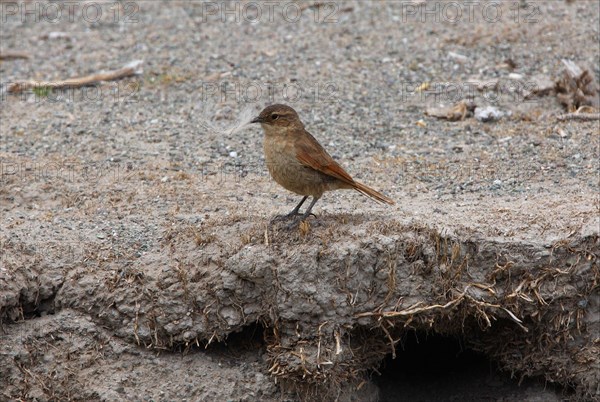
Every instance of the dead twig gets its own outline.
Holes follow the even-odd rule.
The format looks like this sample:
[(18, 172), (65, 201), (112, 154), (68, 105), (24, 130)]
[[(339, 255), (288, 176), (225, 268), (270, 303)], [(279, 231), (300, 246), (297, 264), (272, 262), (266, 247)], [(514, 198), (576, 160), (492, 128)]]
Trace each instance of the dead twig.
[(4, 52), (0, 52), (0, 60), (6, 60), (25, 59), (29, 59), (30, 57), (29, 53), (18, 51), (8, 51)]
[(142, 73), (141, 64), (144, 62), (140, 60), (136, 60), (127, 64), (119, 69), (104, 73), (93, 74), (88, 76), (72, 78), (65, 80), (61, 80), (52, 82), (48, 81), (37, 81), (33, 80), (27, 81), (20, 81), (12, 83), (7, 86), (7, 93), (19, 93), (34, 88), (74, 88), (93, 85), (97, 84), (103, 81), (112, 81), (140, 74)]
[[(479, 306), (495, 309), (500, 309), (506, 312), (513, 321), (522, 329), (526, 332), (529, 330), (523, 325), (521, 320), (513, 313), (506, 308), (502, 306), (481, 301), (474, 298), (467, 294), (469, 290), (470, 286), (468, 286), (456, 298), (443, 305), (437, 304), (418, 308), (419, 304), (412, 306), (406, 310), (398, 311), (366, 312), (357, 314), (356, 318), (365, 317), (373, 317), (387, 318), (402, 317), (406, 316), (411, 317), (414, 315), (437, 309), (445, 310), (453, 307), (463, 301), (465, 298), (472, 303)], [(490, 324), (486, 316), (486, 321)]]
[(392, 351), (392, 359), (396, 359), (395, 344), (396, 343), (393, 339), (393, 338), (390, 333), (386, 328), (385, 325), (382, 325), (381, 327), (383, 331), (386, 335), (390, 342), (390, 346)]
[(463, 299), (465, 294), (463, 292), (458, 298), (447, 303), (443, 305), (436, 304), (424, 307), (416, 307), (416, 305), (408, 309), (400, 311), (369, 312), (361, 313), (356, 315), (357, 318), (364, 317), (374, 316), (386, 318), (390, 318), (402, 316), (408, 316), (421, 313), (432, 310), (439, 309), (447, 309), (459, 303)]

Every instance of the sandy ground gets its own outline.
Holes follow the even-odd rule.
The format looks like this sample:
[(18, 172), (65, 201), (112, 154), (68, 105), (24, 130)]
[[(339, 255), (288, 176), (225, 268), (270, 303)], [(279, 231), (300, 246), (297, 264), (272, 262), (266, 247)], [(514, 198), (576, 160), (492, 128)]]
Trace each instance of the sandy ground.
[[(281, 329), (281, 345), (292, 350), (316, 328), (334, 338), (367, 324), (345, 318), (364, 311), (343, 311), (326, 304), (338, 296), (326, 271), (356, 270), (357, 278), (381, 265), (391, 243), (403, 246), (423, 228), (466, 244), (495, 245), (489, 256), (480, 252), (469, 267), (472, 278), (512, 261), (524, 270), (548, 268), (550, 252), (562, 244), (577, 244), (583, 256), (580, 278), (599, 270), (599, 121), (557, 121), (565, 111), (553, 92), (526, 99), (527, 89), (542, 76), (557, 81), (563, 69), (562, 59), (571, 59), (599, 78), (599, 9), (595, 1), (513, 2), (476, 5), (471, 14), (463, 3), (431, 3), (429, 11), (407, 2), (284, 3), (273, 6), (250, 2), (74, 2), (36, 2), (14, 3), (2, 1), (1, 52), (24, 51), (30, 58), (0, 61), (2, 93), (0, 116), (1, 234), (0, 298), (2, 399), (43, 400), (294, 400), (307, 395), (281, 386), (274, 364), (278, 362), (269, 329)], [(544, 289), (551, 310), (579, 300), (583, 323), (576, 356), (585, 373), (575, 379), (552, 372), (552, 364), (521, 371), (491, 356), (491, 381), (465, 369), (462, 379), (423, 383), (400, 373), (382, 383), (374, 370), (363, 373), (367, 385), (339, 390), (338, 398), (353, 400), (440, 400), (477, 399), (485, 389), (485, 400), (598, 399), (598, 360), (592, 334), (598, 330), (598, 286), (573, 280), (564, 295), (557, 289)], [(396, 206), (380, 206), (354, 192), (327, 193), (317, 205), (308, 230), (299, 234), (269, 229), (269, 219), (292, 209), (299, 198), (271, 182), (262, 157), (262, 133), (259, 126), (230, 130), (269, 103), (290, 103), (299, 113), (307, 128), (352, 175), (396, 200)], [(133, 60), (143, 60), (143, 74), (89, 88), (7, 94), (9, 84), (22, 79), (56, 80), (120, 68)], [(481, 107), (492, 105), (506, 115), (495, 122), (481, 122), (472, 117), (453, 122), (424, 115), (426, 108), (452, 104), (466, 98)], [(398, 261), (398, 301), (424, 296), (433, 277), (406, 274)], [(374, 309), (368, 292), (356, 283), (357, 298)], [(490, 332), (476, 332), (465, 340), (472, 348)], [(454, 393), (443, 391), (455, 381), (472, 385)], [(498, 83), (479, 91), (474, 81)], [(566, 266), (580, 266), (565, 253)]]

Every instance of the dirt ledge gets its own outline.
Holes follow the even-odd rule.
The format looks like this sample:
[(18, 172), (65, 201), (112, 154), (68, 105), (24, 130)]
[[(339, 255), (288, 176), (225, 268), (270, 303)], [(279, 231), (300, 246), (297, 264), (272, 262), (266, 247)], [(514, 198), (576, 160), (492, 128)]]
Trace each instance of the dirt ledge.
[[(364, 215), (326, 215), (313, 222), (307, 233), (270, 226), (267, 221), (253, 222), (238, 217), (206, 223), (200, 231), (185, 225), (165, 232), (160, 240), (160, 247), (127, 264), (120, 258), (65, 270), (40, 266), (36, 268), (48, 276), (23, 278), (12, 283), (28, 284), (3, 295), (2, 320), (18, 318), (44, 300), (54, 298), (52, 312), (78, 311), (109, 332), (147, 349), (166, 350), (208, 345), (259, 321), (266, 329), (267, 352), (262, 367), (289, 388), (306, 397), (342, 395), (348, 383), (355, 387), (365, 380), (369, 369), (376, 368), (409, 329), (459, 336), (473, 349), (480, 350), (518, 376), (539, 376), (575, 389), (577, 397), (593, 397), (599, 391), (597, 334), (599, 330), (598, 295), (600, 240), (594, 229), (548, 244), (540, 242), (508, 241), (458, 229), (452, 231), (419, 224), (367, 219)], [(238, 243), (230, 242), (238, 233), (248, 233)]]

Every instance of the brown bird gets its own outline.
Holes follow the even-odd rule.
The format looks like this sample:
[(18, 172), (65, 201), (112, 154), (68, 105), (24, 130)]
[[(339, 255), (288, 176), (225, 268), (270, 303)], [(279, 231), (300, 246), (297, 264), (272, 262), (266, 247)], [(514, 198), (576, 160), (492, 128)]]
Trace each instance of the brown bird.
[(260, 123), (265, 133), (264, 147), (265, 157), (268, 169), (271, 175), (276, 182), (288, 190), (298, 194), (304, 196), (300, 202), (286, 217), (294, 217), (299, 215), (299, 209), (309, 196), (313, 197), (311, 204), (302, 216), (303, 220), (311, 214), (312, 209), (324, 192), (340, 189), (354, 189), (367, 196), (379, 202), (394, 204), (394, 201), (371, 188), (354, 180), (327, 152), (311, 134), (305, 130), (304, 126), (295, 110), (287, 105), (275, 104), (265, 108), (251, 123)]

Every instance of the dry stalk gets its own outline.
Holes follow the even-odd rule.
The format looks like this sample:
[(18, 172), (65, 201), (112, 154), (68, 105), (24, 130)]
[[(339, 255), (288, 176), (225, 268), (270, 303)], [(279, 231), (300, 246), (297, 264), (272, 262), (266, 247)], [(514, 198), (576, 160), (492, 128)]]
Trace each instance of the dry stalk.
[(34, 81), (36, 80), (14, 82), (7, 86), (7, 93), (18, 93), (35, 88), (50, 88), (54, 89), (67, 88), (74, 88), (86, 86), (95, 85), (103, 81), (111, 81), (141, 74), (142, 71), (140, 67), (142, 63), (140, 59), (127, 64), (119, 69), (103, 73), (99, 73), (80, 77), (70, 78), (65, 80), (51, 81)]
[(1, 53), (0, 54), (0, 60), (6, 60), (25, 59), (29, 59), (30, 57), (29, 53), (18, 51), (6, 51)]
[(387, 329), (385, 325), (381, 325), (382, 330), (383, 330), (390, 342), (390, 346), (392, 351), (392, 358), (395, 359), (396, 357), (395, 346), (395, 342)]
[[(504, 307), (496, 304), (493, 304), (477, 300), (467, 294), (467, 293), (471, 285), (467, 285), (463, 292), (459, 294), (456, 298), (443, 305), (438, 304), (422, 307), (418, 307), (421, 303), (414, 305), (407, 309), (399, 311), (390, 311), (370, 312), (360, 313), (356, 315), (357, 318), (364, 317), (378, 317), (383, 318), (406, 317), (410, 319), (415, 315), (434, 310), (446, 310), (451, 308), (462, 302), (465, 298), (477, 306), (493, 309), (500, 309), (506, 312), (513, 321), (519, 325), (524, 331), (528, 332), (528, 329), (522, 325), (522, 321), (513, 313)], [(491, 323), (484, 311), (481, 312), (489, 327)]]

